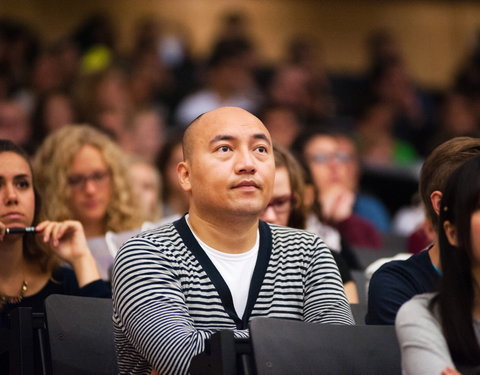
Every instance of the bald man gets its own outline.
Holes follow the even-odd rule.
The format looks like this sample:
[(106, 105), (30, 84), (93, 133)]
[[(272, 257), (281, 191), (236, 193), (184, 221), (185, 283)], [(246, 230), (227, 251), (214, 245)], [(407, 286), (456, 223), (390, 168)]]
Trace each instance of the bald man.
[(317, 236), (306, 232), (265, 223), (259, 220), (259, 216), (269, 202), (274, 181), (275, 169), (271, 138), (266, 128), (258, 118), (240, 108), (225, 107), (203, 114), (191, 123), (185, 133), (183, 143), (184, 159), (177, 168), (180, 184), (189, 196), (189, 212), (176, 222), (142, 233), (126, 242), (117, 254), (113, 272), (114, 308), (114, 329), (120, 373), (149, 374), (153, 370), (161, 374), (187, 374), (192, 357), (204, 350), (205, 340), (218, 330), (227, 329), (233, 330), (236, 337), (248, 337), (248, 321), (257, 317), (272, 317), (319, 323), (352, 324), (353, 320), (337, 267), (329, 250)]

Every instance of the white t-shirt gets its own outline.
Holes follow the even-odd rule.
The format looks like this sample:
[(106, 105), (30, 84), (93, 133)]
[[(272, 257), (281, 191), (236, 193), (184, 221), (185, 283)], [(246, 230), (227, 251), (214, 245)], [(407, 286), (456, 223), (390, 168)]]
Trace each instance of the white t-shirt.
[(257, 229), (256, 241), (253, 247), (248, 251), (238, 254), (226, 253), (215, 249), (209, 246), (199, 239), (189, 224), (187, 215), (186, 220), (195, 238), (214, 265), (226, 283), (231, 293), (235, 310), (239, 318), (242, 318), (246, 307), (250, 285), (257, 258), (259, 247), (259, 234)]

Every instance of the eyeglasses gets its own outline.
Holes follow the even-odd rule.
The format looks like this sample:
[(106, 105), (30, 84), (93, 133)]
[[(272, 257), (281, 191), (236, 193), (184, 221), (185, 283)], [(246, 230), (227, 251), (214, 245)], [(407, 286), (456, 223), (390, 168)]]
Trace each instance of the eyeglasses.
[(266, 210), (270, 207), (278, 214), (289, 212), (291, 208), (291, 204), (293, 203), (293, 197), (291, 196), (283, 196), (285, 197), (281, 197), (275, 198), (270, 201), (265, 209)]
[(67, 181), (69, 185), (75, 190), (79, 191), (84, 189), (88, 181), (90, 181), (97, 187), (104, 187), (109, 180), (110, 176), (110, 171), (97, 171), (87, 175), (75, 174), (68, 176)]
[(309, 156), (309, 159), (314, 163), (321, 164), (325, 164), (330, 161), (335, 161), (340, 163), (345, 164), (351, 161), (351, 155), (345, 152), (335, 152), (331, 153), (316, 153)]

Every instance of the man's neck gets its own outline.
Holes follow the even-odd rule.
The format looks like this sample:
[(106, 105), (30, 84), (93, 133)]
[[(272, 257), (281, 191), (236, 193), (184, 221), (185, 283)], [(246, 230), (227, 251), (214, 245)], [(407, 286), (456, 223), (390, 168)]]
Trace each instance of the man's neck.
[(245, 218), (242, 220), (238, 220), (238, 217), (230, 220), (224, 217), (220, 218), (213, 218), (198, 215), (195, 211), (190, 210), (189, 214), (188, 223), (197, 236), (207, 245), (219, 251), (227, 253), (242, 253), (248, 251), (255, 245), (258, 227), (258, 218)]

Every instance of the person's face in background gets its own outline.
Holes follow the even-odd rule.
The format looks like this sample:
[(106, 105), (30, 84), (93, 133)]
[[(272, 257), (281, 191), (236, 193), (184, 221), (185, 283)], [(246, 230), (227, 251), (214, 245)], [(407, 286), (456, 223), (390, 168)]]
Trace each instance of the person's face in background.
[(83, 223), (90, 223), (101, 222), (105, 220), (107, 209), (111, 200), (112, 190), (111, 181), (112, 177), (108, 166), (100, 151), (96, 148), (89, 145), (84, 145), (74, 157), (70, 166), (68, 177), (68, 181), (70, 188), (70, 195), (69, 204), (75, 218)]
[(26, 111), (18, 104), (12, 101), (0, 102), (0, 138), (8, 139), (21, 146), (26, 146), (30, 140), (31, 132), (31, 128)]
[(333, 137), (329, 136), (318, 135), (313, 137), (306, 145), (304, 152), (305, 158), (312, 175), (313, 181), (320, 192), (324, 192), (333, 187), (340, 186), (348, 188), (352, 186), (349, 164), (351, 160), (351, 155), (341, 148), (337, 139)]
[(131, 140), (134, 154), (140, 156), (150, 162), (154, 163), (166, 140), (166, 133), (165, 124), (161, 116), (153, 111), (148, 111), (137, 115), (132, 124)]
[(152, 165), (142, 162), (136, 162), (130, 166), (129, 171), (131, 175), (134, 193), (141, 208), (145, 220), (151, 221), (159, 219), (159, 212), (160, 182), (160, 178), (158, 173)]
[(345, 186), (353, 191), (357, 190), (360, 173), (360, 169), (356, 147), (353, 141), (349, 138), (345, 136), (341, 136), (337, 138), (338, 145), (340, 152), (345, 153), (345, 165), (347, 169), (347, 179), (345, 179)]
[(45, 104), (45, 108), (44, 121), (46, 126), (49, 133), (54, 131), (66, 125), (74, 124), (76, 118), (75, 113), (71, 99), (65, 95), (61, 94), (55, 94), (50, 97)]
[(274, 224), (287, 226), (292, 206), (292, 193), (288, 170), (284, 166), (276, 168), (272, 197), (268, 205), (263, 212), (260, 217), (261, 220)]
[(2, 152), (0, 155), (0, 197), (1, 201), (0, 208), (0, 221), (8, 227), (26, 227), (31, 225), (33, 221), (35, 206), (35, 200), (32, 179), (32, 174), (29, 166), (25, 159), (19, 155), (13, 152)]
[(302, 127), (300, 123), (293, 112), (285, 108), (274, 108), (265, 114), (263, 120), (265, 125), (269, 131), (274, 142), (275, 142), (288, 149), (289, 149), (293, 141), (299, 133)]

